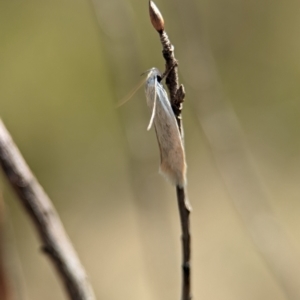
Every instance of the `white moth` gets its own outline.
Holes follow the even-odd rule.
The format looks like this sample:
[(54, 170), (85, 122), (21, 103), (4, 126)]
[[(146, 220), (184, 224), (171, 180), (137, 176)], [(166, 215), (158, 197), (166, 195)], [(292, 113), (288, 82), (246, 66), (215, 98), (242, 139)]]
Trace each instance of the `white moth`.
[(166, 92), (164, 88), (157, 78), (162, 76), (157, 68), (152, 68), (149, 72), (146, 81), (145, 90), (148, 108), (149, 107), (152, 112), (148, 128), (149, 131), (154, 122), (154, 125), (158, 142), (160, 151), (161, 162), (160, 167), (160, 173), (164, 175), (171, 183), (183, 187), (186, 183), (186, 168), (185, 155), (182, 138), (178, 127), (176, 119)]

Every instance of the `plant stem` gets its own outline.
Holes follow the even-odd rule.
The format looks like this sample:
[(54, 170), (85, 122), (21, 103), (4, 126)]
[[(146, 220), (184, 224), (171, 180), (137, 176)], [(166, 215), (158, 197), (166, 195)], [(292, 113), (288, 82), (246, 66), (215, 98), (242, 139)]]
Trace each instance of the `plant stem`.
[[(166, 84), (168, 88), (170, 96), (170, 100), (173, 111), (176, 118), (179, 130), (181, 134), (182, 140), (184, 140), (181, 112), (185, 96), (184, 86), (179, 84), (178, 75), (178, 63), (174, 54), (174, 47), (171, 43), (167, 34), (164, 29), (164, 21), (162, 16), (156, 5), (151, 1), (149, 1), (149, 11), (152, 24), (159, 34), (163, 49), (162, 53), (165, 60), (165, 64)], [(176, 186), (177, 198), (181, 227), (182, 251), (182, 296), (181, 300), (191, 300), (191, 268), (190, 264), (191, 256), (191, 245), (190, 224), (189, 219), (191, 208), (186, 195), (185, 187)]]
[(57, 213), (49, 198), (32, 173), (1, 120), (0, 121), (0, 164), (9, 182), (17, 194), (20, 201), (33, 222), (42, 242), (42, 249), (44, 253), (48, 254), (60, 277), (71, 300), (94, 300), (95, 298), (92, 288), (89, 283), (84, 269), (65, 231)]

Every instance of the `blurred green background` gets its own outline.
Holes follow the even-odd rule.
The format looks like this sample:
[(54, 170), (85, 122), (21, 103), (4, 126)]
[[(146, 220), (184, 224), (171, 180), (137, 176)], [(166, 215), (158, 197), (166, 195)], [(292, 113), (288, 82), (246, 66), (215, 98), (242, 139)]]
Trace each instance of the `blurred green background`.
[[(51, 198), (88, 273), (98, 299), (178, 299), (180, 294), (180, 229), (174, 189), (158, 175), (159, 153), (154, 131), (146, 132), (150, 115), (142, 87), (127, 104), (116, 110), (116, 104), (139, 82), (141, 73), (152, 67), (164, 68), (159, 37), (149, 22), (147, 1), (96, 0), (92, 2), (79, 0), (71, 1), (9, 1), (1, 0), (0, 5), (0, 115), (36, 176)], [(157, 0), (157, 4), (164, 17), (167, 31), (180, 64), (179, 75), (187, 94), (183, 113), (188, 169), (188, 191), (193, 210), (191, 217), (193, 251), (192, 255), (193, 299), (267, 300), (298, 299), (300, 232), (300, 138), (300, 74), (300, 1), (257, 1)], [(12, 279), (15, 299), (67, 299), (52, 266), (40, 251), (40, 244), (30, 222), (2, 175), (1, 186), (5, 202), (6, 265)]]

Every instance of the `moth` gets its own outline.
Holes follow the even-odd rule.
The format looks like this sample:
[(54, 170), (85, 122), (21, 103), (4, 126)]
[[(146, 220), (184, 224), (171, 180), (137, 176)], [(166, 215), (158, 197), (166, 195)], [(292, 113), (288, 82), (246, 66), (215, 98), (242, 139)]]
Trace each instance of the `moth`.
[(160, 152), (160, 158), (161, 162), (159, 171), (163, 175), (173, 184), (183, 187), (186, 185), (186, 164), (184, 146), (182, 137), (178, 127), (176, 119), (166, 92), (161, 82), (161, 72), (156, 68), (150, 69), (146, 79), (145, 90), (147, 104), (151, 111), (152, 111), (150, 121), (147, 130), (150, 130), (154, 123), (154, 126), (158, 143)]

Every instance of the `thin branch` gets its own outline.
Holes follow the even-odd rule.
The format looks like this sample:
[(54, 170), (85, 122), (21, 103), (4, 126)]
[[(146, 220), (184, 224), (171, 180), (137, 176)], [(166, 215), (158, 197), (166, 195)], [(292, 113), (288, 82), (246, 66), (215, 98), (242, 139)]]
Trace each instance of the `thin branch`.
[(182, 240), (182, 249), (183, 253), (182, 260), (182, 300), (191, 300), (191, 268), (190, 264), (191, 256), (191, 241), (189, 225), (189, 221), (190, 209), (186, 205), (186, 200), (185, 189), (177, 186), (176, 188), (178, 205), (180, 217), (182, 234), (181, 238)]
[[(184, 138), (183, 134), (182, 119), (181, 115), (182, 105), (184, 101), (185, 93), (183, 85), (179, 85), (178, 74), (177, 70), (178, 64), (174, 54), (174, 47), (171, 43), (164, 29), (164, 21), (162, 16), (155, 4), (151, 1), (149, 1), (149, 9), (150, 19), (153, 26), (159, 34), (163, 49), (162, 53), (165, 60), (165, 64), (166, 84), (168, 88), (170, 96), (170, 101), (178, 124), (179, 130), (181, 133), (182, 139)], [(189, 219), (191, 208), (186, 196), (185, 187), (176, 186), (177, 198), (180, 218), (182, 235), (182, 249), (183, 253), (182, 258), (182, 300), (191, 300), (191, 268), (190, 264), (191, 254), (191, 243)]]
[(0, 163), (7, 178), (33, 222), (40, 237), (43, 251), (48, 254), (63, 282), (70, 299), (75, 300), (94, 300), (95, 298), (93, 291), (89, 283), (84, 269), (81, 264), (73, 247), (65, 231), (57, 213), (49, 198), (32, 173), (1, 120), (0, 121)]

